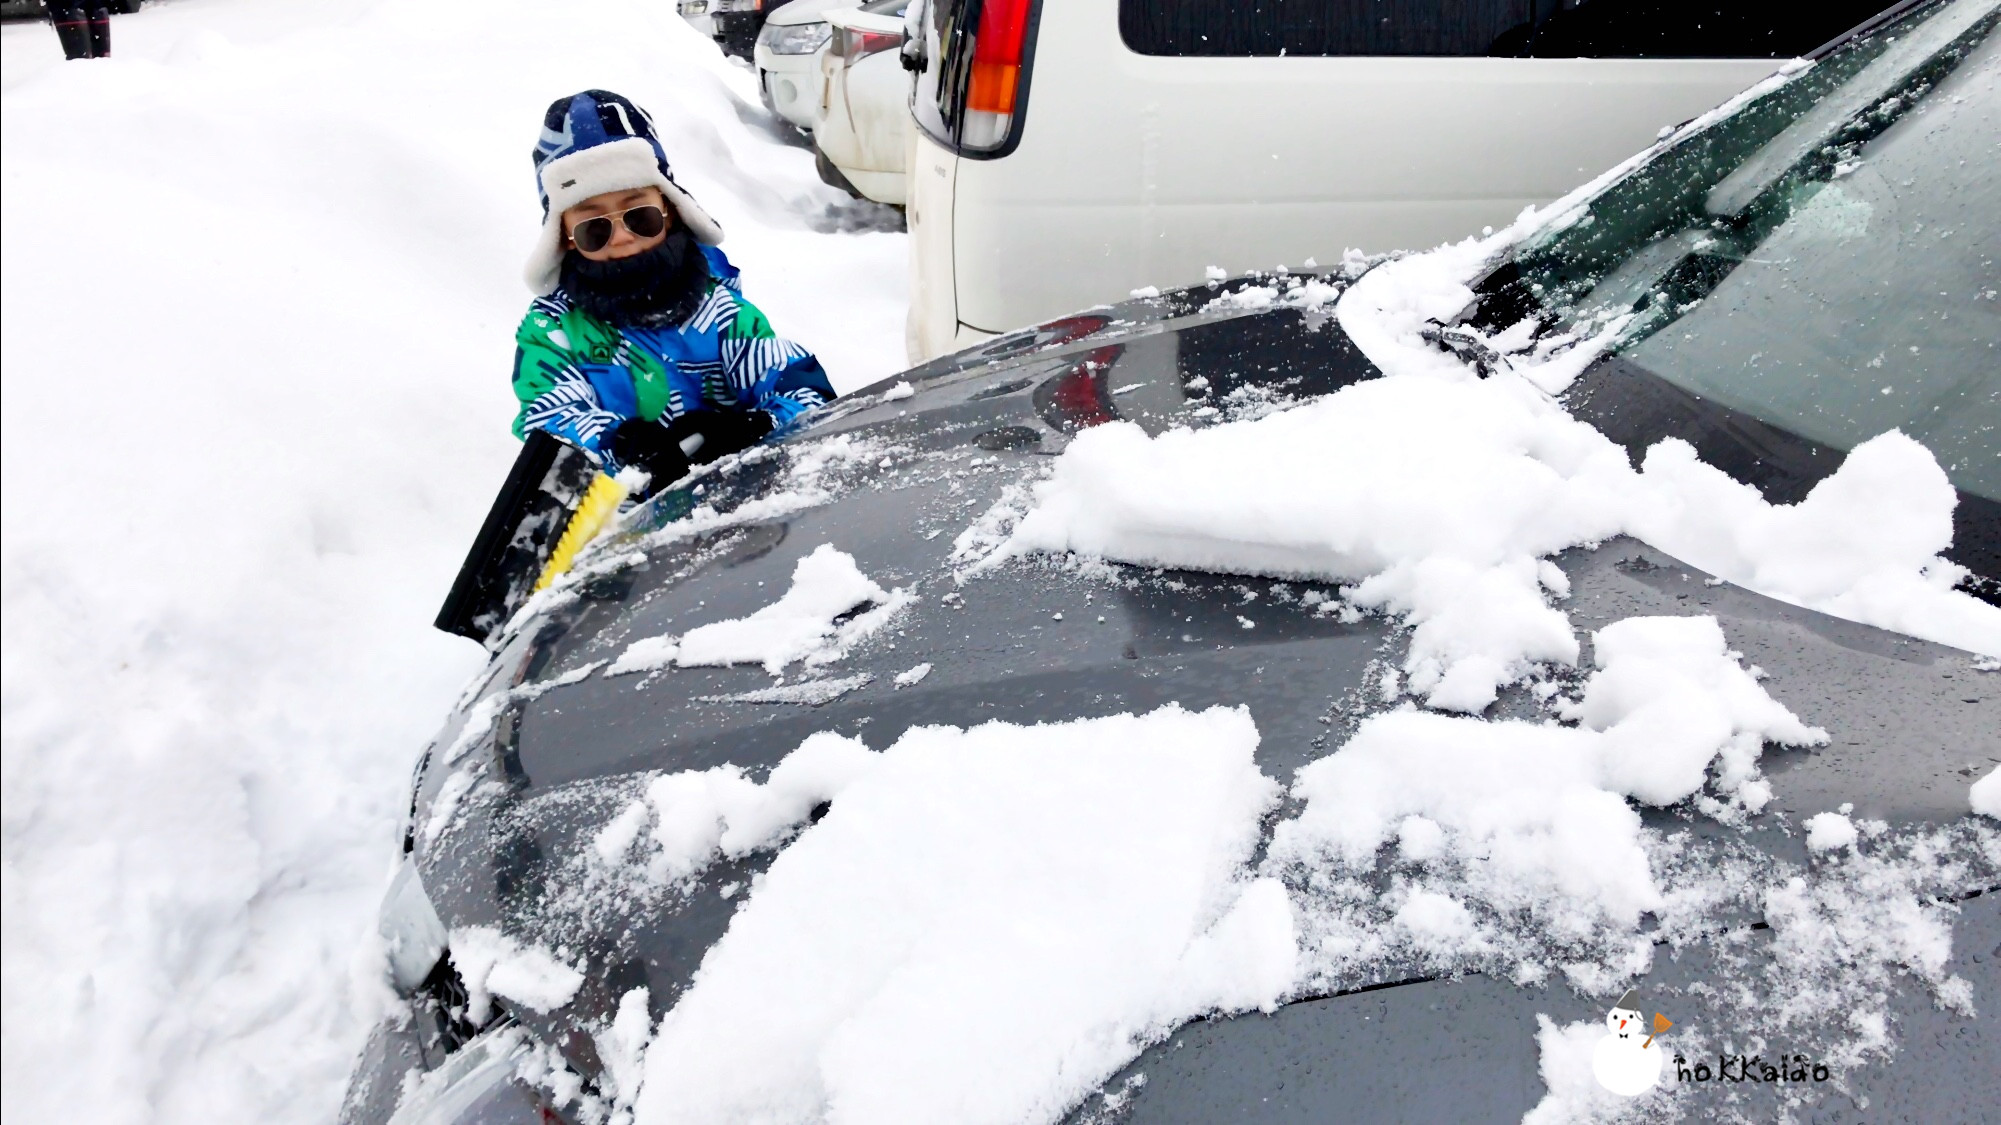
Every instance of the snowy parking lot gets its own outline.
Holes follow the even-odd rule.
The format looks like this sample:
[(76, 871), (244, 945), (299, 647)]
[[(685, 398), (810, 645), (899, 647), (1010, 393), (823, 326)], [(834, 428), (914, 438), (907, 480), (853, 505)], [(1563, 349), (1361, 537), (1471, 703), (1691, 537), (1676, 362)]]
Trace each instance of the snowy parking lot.
[(67, 66), (45, 22), (0, 28), (4, 128), (5, 1114), (12, 1121), (327, 1121), (382, 996), (365, 938), (392, 858), (412, 759), (483, 654), (429, 624), (518, 445), (508, 434), (513, 327), (528, 302), (520, 268), (539, 221), (529, 152), (550, 99), (591, 85), (622, 91), (655, 113), (680, 179), (725, 226), (748, 293), (787, 334), (819, 352), (839, 389), (869, 383), (903, 367), (905, 240), (886, 216), (820, 184), (809, 151), (776, 143), (749, 79), (660, 2), (532, 0), (162, 0), (116, 22), (113, 60)]

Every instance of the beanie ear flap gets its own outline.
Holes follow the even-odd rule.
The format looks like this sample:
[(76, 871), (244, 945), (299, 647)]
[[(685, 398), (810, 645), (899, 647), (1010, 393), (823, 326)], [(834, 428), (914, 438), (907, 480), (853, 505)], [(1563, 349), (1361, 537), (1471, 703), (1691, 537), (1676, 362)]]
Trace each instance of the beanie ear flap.
[(680, 220), (697, 242), (711, 246), (720, 246), (724, 237), (723, 228), (696, 203), (692, 196), (668, 178), (663, 177), (663, 182), (658, 185)]
[(546, 217), (523, 273), (524, 280), (533, 294), (538, 297), (547, 296), (559, 287), (563, 259), (565, 251), (562, 216), (560, 212), (551, 212)]

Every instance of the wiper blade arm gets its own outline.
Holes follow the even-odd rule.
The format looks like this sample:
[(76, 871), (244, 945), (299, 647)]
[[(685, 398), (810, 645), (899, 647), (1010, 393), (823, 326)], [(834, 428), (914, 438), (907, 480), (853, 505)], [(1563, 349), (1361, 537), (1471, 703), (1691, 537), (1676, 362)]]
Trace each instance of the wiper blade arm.
[(1900, 87), (1976, 25), (2001, 8), (2001, 0), (1959, 0), (1948, 9), (1910, 30), (1849, 80), (1807, 111), (1710, 190), (1705, 201), (1705, 210), (1711, 216), (1736, 219), (1802, 161), (1828, 143), (1858, 115)]

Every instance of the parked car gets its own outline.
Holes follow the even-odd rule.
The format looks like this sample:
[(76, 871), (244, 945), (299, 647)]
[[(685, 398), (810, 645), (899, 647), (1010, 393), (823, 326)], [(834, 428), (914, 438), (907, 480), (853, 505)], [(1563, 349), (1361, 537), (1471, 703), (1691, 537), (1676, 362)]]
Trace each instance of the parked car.
[(757, 38), (768, 17), (787, 4), (789, 0), (709, 0), (708, 15), (714, 39), (725, 54), (752, 62)]
[(677, 0), (679, 14), (703, 37), (714, 38), (714, 24), (709, 12), (710, 0)]
[(836, 40), (819, 59), (823, 107), (823, 126), (815, 135), (815, 146), (852, 192), (877, 202), (899, 206), (905, 203), (905, 170), (909, 147), (914, 143), (914, 125), (909, 110), (910, 76), (901, 65), (899, 52), (904, 40), (904, 14), (911, 0), (876, 0), (857, 9), (829, 16)]
[[(810, 736), (866, 734), (877, 745), (915, 727), (1070, 721), (1166, 707), (1242, 706), (1257, 724), (1257, 765), (1283, 779), (1392, 707), (1378, 683), (1413, 637), (1385, 617), (1319, 611), (1326, 599), (1218, 573), (1106, 564), (997, 565), (966, 576), (966, 555), (1005, 530), (986, 522), (1087, 428), (1124, 420), (1152, 435), (1200, 432), (1232, 413), (1396, 383), (1349, 328), (1348, 305), (1285, 298), (1346, 285), (1345, 273), (1222, 280), (1079, 313), (939, 359), (836, 403), (812, 426), (647, 501), (567, 579), (483, 634), (494, 655), (416, 766), (402, 868), (382, 908), (393, 979), (409, 1007), (376, 1030), (356, 1069), (342, 1121), (453, 1124), (604, 1119), (630, 1091), (639, 1043), (716, 966), (703, 961), (770, 887), (766, 873), (844, 822), (843, 798), (795, 809), (803, 831), (783, 852), (745, 848), (678, 882), (594, 884), (647, 830), (646, 787), (684, 770), (748, 785)], [(2001, 234), (1993, 137), (2001, 114), (2001, 5), (1994, 0), (1923, 0), (1817, 54), (1813, 64), (1666, 138), (1567, 210), (1500, 240), (1437, 291), (1466, 303), (1424, 312), (1425, 362), (1461, 364), (1456, 385), (1517, 388), (1501, 354), (1546, 355), (1593, 330), (1613, 333), (1560, 403), (1631, 451), (1675, 437), (1773, 504), (1797, 501), (1865, 438), (1895, 427), (1928, 446), (1956, 494), (1951, 551), (1962, 587), (2001, 605), (2001, 388), (1993, 265)], [(1540, 576), (1586, 628), (1634, 616), (1713, 616), (1760, 689), (1832, 735), (1817, 751), (1771, 753), (1763, 811), (1617, 805), (1677, 848), (1658, 875), (1748, 897), (1713, 929), (1642, 931), (1622, 973), (1686, 1035), (1780, 1061), (1796, 1078), (1727, 1080), (1696, 1056), (1647, 1114), (1761, 1119), (1866, 1113), (1922, 1121), (1983, 1120), (2001, 1100), (2001, 865), (1992, 824), (1968, 816), (1968, 782), (1996, 761), (2001, 704), (1991, 660), (1760, 595), (1621, 536), (1561, 553)], [(1587, 964), (1463, 973), (1363, 957), (1348, 978), (1271, 1010), (1145, 1030), (1153, 1044), (1084, 1097), (1046, 1110), (1075, 1122), (1517, 1121), (1549, 1089), (1590, 1080), (1591, 1061), (1549, 1062), (1565, 1034), (1546, 1012), (1603, 1013)], [(866, 572), (919, 594), (883, 632), (780, 687), (759, 666), (676, 666), (646, 657), (658, 680), (602, 674), (644, 639), (744, 616), (772, 604), (802, 559), (835, 542)], [(1434, 875), (1416, 824), (1373, 883), (1328, 888), (1358, 910)], [(1566, 729), (1561, 699), (1521, 686), (1492, 706), (1526, 732)], [(972, 998), (913, 987), (871, 1011), (938, 1022)], [(913, 1084), (916, 1063), (867, 1055), (885, 1082)], [(1023, 925), (1027, 946), (1066, 949), (1063, 926)], [(773, 987), (771, 1035), (806, 1035)], [(1868, 975), (1869, 1011), (1825, 1006)], [(1310, 940), (1365, 952), (1364, 933), (1328, 929)], [(1948, 939), (1906, 942), (1910, 927), (1950, 922)], [(851, 1038), (820, 1058), (850, 1064), (867, 1042)], [(700, 817), (655, 832), (699, 838)], [(982, 862), (1001, 871), (1019, 857), (1003, 848)], [(1885, 858), (1904, 839), (1910, 867)]]
[(1842, 0), (1820, 5), (1743, 4), (1730, 15), (1701, 3), (1443, 3), (1396, 4), (1396, 18), (1375, 18), (1377, 6), (1318, 0), (1256, 5), (1213, 0), (1078, 0), (1058, 5), (1019, 0), (928, 0), (914, 109), (919, 130), (911, 192), (913, 362), (1148, 286), (1193, 284), (1212, 266), (1236, 271), (1437, 242), (1507, 221), (1775, 69), (1777, 60), (1807, 53), (1887, 6), (1887, 0)]
[(758, 73), (760, 92), (766, 106), (800, 130), (810, 133), (816, 129), (823, 108), (819, 61), (829, 44), (833, 32), (826, 19), (833, 11), (853, 7), (858, 0), (795, 0), (770, 15), (757, 36), (753, 61)]

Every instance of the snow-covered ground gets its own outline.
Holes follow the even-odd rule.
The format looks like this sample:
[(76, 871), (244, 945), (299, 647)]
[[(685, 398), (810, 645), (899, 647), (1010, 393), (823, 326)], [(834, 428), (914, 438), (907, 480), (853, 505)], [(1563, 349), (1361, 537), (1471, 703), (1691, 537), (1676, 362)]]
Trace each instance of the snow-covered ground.
[(393, 848), (408, 767), (481, 652), (428, 626), (513, 452), (507, 372), (525, 293), (519, 271), (539, 217), (527, 154), (548, 101), (589, 86), (623, 92), (654, 112), (680, 179), (725, 226), (748, 293), (785, 333), (819, 351), (842, 390), (901, 368), (906, 241), (815, 177), (809, 152), (775, 142), (748, 78), (658, 1), (621, 0), (159, 0), (114, 22), (114, 59), (66, 66), (46, 24), (1, 28), (4, 255), (4, 907), (4, 1110), (8, 1120), (320, 1121), (332, 1114), (353, 1053), (378, 1010), (367, 933)]

